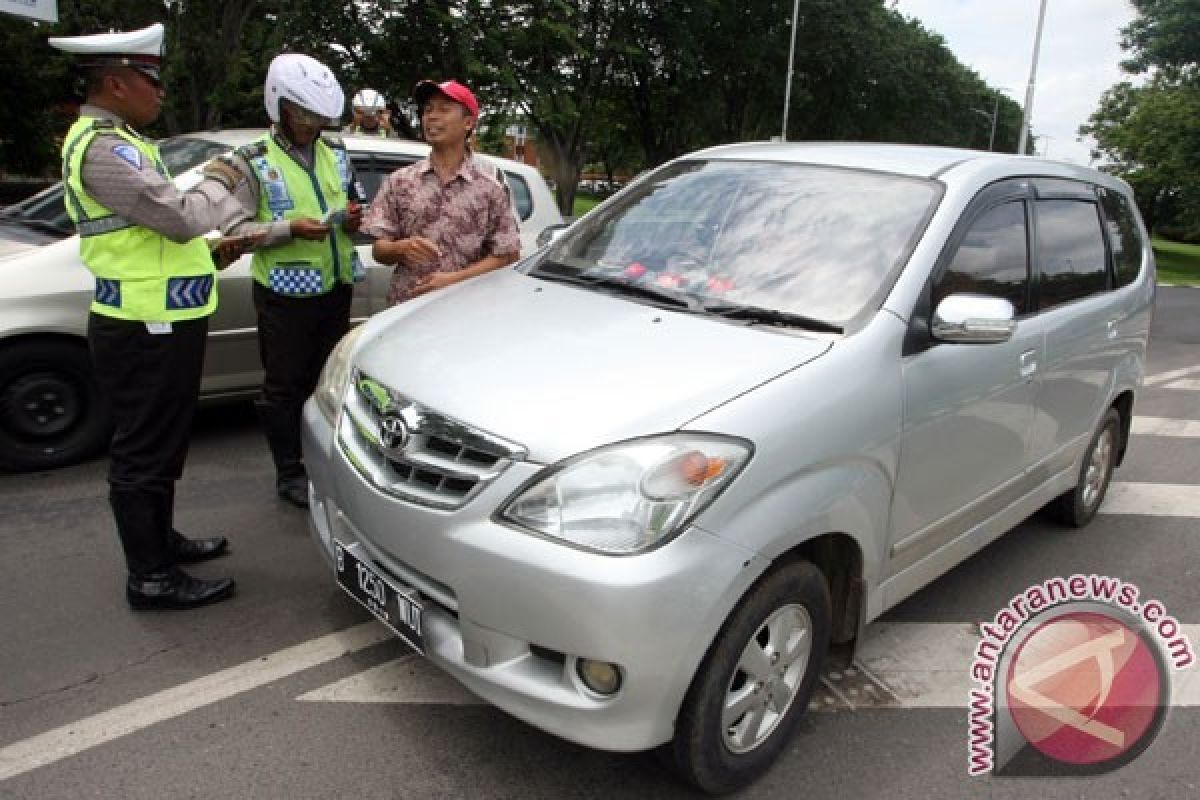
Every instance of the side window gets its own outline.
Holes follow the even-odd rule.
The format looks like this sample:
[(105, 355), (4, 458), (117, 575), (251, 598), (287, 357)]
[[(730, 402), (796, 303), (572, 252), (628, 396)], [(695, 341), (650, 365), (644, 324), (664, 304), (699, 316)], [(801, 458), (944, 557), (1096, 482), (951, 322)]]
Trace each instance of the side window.
[(973, 293), (1006, 298), (1012, 303), (1018, 315), (1028, 311), (1028, 289), (1029, 277), (1025, 206), (1023, 201), (1009, 201), (986, 211), (973, 222), (946, 269), (933, 288), (934, 306), (947, 296), (957, 293)]
[(1106, 251), (1096, 203), (1083, 201), (1051, 199), (1035, 202), (1038, 252), (1037, 256), (1039, 307), (1044, 309), (1063, 304), (1105, 291), (1107, 284)]
[(1115, 271), (1115, 286), (1120, 287), (1128, 285), (1134, 281), (1140, 272), (1142, 260), (1143, 240), (1129, 199), (1118, 192), (1102, 189), (1100, 195), (1113, 256)]
[(533, 214), (533, 203), (531, 193), (527, 183), (524, 178), (514, 173), (505, 171), (504, 175), (506, 179), (514, 209), (520, 220), (527, 220)]

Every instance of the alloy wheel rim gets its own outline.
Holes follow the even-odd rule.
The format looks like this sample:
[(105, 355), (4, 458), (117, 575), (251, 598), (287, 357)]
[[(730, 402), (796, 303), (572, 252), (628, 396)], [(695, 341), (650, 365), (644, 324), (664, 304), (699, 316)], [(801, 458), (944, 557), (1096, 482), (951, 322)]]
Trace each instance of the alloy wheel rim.
[(1099, 503), (1112, 458), (1113, 450), (1113, 436), (1111, 426), (1106, 426), (1093, 449), (1085, 475), (1082, 497), (1085, 508), (1090, 509)]
[(730, 678), (722, 703), (721, 724), (725, 746), (735, 754), (749, 753), (767, 740), (790, 710), (808, 667), (812, 644), (812, 618), (804, 605), (788, 604), (777, 609), (766, 618), (746, 644)]

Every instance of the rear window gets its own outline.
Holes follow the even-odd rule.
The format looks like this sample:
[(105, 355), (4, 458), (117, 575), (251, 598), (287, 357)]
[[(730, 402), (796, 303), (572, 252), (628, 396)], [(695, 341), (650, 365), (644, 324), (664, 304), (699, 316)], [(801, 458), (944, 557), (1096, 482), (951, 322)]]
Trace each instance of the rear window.
[(1114, 267), (1115, 286), (1119, 287), (1128, 285), (1134, 281), (1140, 272), (1142, 261), (1144, 242), (1130, 201), (1120, 193), (1105, 189), (1100, 189), (1100, 196), (1109, 235), (1109, 242), (1113, 257)]

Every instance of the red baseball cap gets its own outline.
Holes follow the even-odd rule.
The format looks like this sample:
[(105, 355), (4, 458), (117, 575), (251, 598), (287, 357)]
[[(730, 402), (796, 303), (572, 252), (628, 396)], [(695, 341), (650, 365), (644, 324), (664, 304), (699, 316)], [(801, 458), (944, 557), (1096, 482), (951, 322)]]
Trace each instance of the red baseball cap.
[(423, 108), (425, 104), (433, 94), (440, 93), (465, 107), (472, 117), (479, 117), (479, 104), (472, 92), (464, 85), (454, 80), (450, 80), (440, 83), (429, 80), (422, 80), (414, 87), (413, 96), (419, 109)]

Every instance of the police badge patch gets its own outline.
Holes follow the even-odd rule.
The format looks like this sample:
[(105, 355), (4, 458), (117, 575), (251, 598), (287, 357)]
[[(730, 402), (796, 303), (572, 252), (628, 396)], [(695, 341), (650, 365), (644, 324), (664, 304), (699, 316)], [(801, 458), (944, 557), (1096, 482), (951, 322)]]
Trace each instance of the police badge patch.
[(131, 144), (123, 143), (112, 147), (113, 154), (132, 166), (135, 169), (140, 170), (142, 166), (142, 159), (140, 151)]

